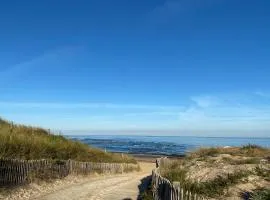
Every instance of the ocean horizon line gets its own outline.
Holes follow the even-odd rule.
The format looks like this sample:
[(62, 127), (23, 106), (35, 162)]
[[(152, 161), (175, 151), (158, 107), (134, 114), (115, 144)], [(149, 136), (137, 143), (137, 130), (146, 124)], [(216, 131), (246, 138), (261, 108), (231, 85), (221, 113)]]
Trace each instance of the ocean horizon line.
[(185, 137), (208, 138), (240, 138), (238, 139), (245, 138), (250, 138), (254, 139), (258, 138), (259, 139), (263, 139), (265, 138), (270, 139), (270, 136), (255, 136), (257, 137), (251, 136), (206, 136), (184, 135), (145, 135), (139, 134), (141, 135), (131, 134), (128, 135), (124, 134), (90, 134), (63, 134), (63, 136), (73, 136), (77, 137), (84, 136), (96, 136), (100, 137), (113, 136), (119, 136), (124, 137), (122, 136), (133, 137)]

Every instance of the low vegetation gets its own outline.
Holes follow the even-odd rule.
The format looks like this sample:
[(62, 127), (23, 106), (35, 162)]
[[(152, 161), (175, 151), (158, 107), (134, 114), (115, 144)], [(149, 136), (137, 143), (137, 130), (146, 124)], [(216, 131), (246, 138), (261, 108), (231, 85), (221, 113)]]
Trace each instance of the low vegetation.
[(251, 173), (252, 172), (246, 171), (237, 171), (233, 173), (229, 173), (225, 175), (227, 176), (222, 176), (218, 175), (218, 176), (211, 180), (201, 182), (192, 180), (193, 179), (188, 178), (188, 172), (186, 169), (180, 168), (173, 168), (175, 169), (170, 168), (170, 169), (163, 172), (163, 176), (172, 182), (176, 181), (179, 182), (182, 187), (187, 190), (193, 193), (195, 193), (201, 195), (205, 197), (212, 197), (210, 198), (219, 197), (225, 194), (225, 189), (228, 190), (228, 188), (240, 182), (244, 178), (248, 177)]
[(142, 194), (139, 195), (141, 196), (137, 199), (142, 200), (154, 200), (153, 196), (151, 183), (150, 183)]
[[(181, 187), (193, 193), (195, 193), (206, 198), (215, 199), (228, 199), (240, 197), (241, 192), (246, 191), (247, 194), (250, 194), (249, 199), (260, 200), (270, 200), (269, 196), (270, 190), (265, 188), (270, 188), (270, 166), (269, 160), (270, 150), (256, 145), (249, 144), (241, 147), (215, 148), (203, 148), (191, 153), (185, 158), (179, 161), (173, 161), (161, 165), (160, 172), (163, 176), (172, 182), (180, 182)], [(261, 163), (262, 159), (265, 163)]]
[(154, 200), (153, 195), (151, 191), (152, 190), (148, 190), (144, 192), (141, 196), (141, 200)]
[(250, 194), (251, 198), (249, 199), (254, 200), (269, 200), (270, 198), (270, 189), (268, 188), (269, 189), (265, 188), (260, 188), (254, 191)]
[(238, 156), (257, 157), (265, 157), (270, 156), (270, 150), (266, 148), (261, 147), (257, 145), (247, 144), (249, 145), (247, 145), (240, 147), (233, 147), (225, 148), (221, 147), (213, 148), (202, 148), (194, 152), (190, 153), (189, 157), (192, 158), (198, 158), (210, 156), (214, 157), (215, 156), (222, 154), (228, 154), (234, 156)]
[(223, 161), (226, 163), (233, 165), (237, 165), (252, 164), (260, 164), (260, 160), (259, 158), (255, 158), (239, 159), (234, 159), (226, 157), (223, 157)]
[(19, 159), (24, 159), (28, 160), (35, 159), (45, 159), (62, 160), (66, 160), (70, 159), (80, 161), (99, 162), (136, 163), (135, 159), (132, 158), (126, 155), (109, 153), (104, 152), (98, 149), (93, 148), (79, 142), (70, 140), (65, 138), (64, 136), (51, 134), (47, 130), (39, 128), (26, 126), (22, 125), (15, 125), (7, 121), (0, 119), (0, 158)]
[(257, 166), (254, 170), (256, 175), (261, 177), (268, 181), (270, 181), (270, 169), (268, 169), (261, 167)]

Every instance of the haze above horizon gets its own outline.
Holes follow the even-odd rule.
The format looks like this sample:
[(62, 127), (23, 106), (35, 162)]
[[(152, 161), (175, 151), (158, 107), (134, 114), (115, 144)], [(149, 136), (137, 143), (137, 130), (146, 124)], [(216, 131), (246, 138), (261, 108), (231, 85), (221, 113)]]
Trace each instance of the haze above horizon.
[(89, 1), (84, 0), (36, 1), (32, 0), (20, 1), (11, 0), (1, 3), (0, 9), (0, 116), (12, 121), (68, 132), (86, 133), (90, 132), (131, 134), (139, 132), (143, 134), (152, 133), (163, 135), (173, 132), (180, 135), (215, 136), (254, 136), (265, 137), (270, 135), (270, 11), (270, 1), (260, 0), (256, 1), (246, 0), (157, 0), (141, 1), (111, 0)]

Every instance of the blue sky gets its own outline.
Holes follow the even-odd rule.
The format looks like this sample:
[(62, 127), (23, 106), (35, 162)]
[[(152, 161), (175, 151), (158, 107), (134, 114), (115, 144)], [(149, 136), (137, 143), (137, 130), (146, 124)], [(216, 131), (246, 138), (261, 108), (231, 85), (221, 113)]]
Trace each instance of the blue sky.
[(232, 136), (270, 136), (270, 131), (270, 5), (270, 1), (260, 0), (155, 0), (141, 1), (111, 0), (87, 1), (77, 0), (15, 1), (11, 0), (0, 4), (0, 116), (16, 122), (45, 127), (70, 133), (121, 133), (162, 134)]

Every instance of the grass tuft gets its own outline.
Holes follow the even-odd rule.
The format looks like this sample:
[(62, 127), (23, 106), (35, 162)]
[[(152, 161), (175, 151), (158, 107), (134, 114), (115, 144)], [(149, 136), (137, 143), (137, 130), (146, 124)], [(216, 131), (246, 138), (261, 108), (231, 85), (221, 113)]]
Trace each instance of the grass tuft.
[(222, 160), (227, 163), (231, 165), (237, 165), (252, 164), (258, 164), (260, 163), (260, 159), (258, 158), (252, 157), (254, 158), (238, 159), (234, 159), (226, 157), (223, 157)]
[(248, 145), (244, 145), (240, 148), (243, 150), (259, 149), (263, 149), (264, 148), (260, 146), (255, 144), (246, 144)]
[(265, 180), (270, 181), (270, 170), (265, 168), (263, 168), (259, 166), (257, 166), (254, 170), (254, 171), (256, 175), (264, 178)]
[(261, 189), (258, 189), (252, 192), (251, 197), (250, 199), (253, 200), (269, 200), (270, 198), (270, 189), (268, 188), (269, 189), (263, 188), (259, 188)]

